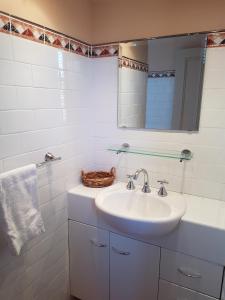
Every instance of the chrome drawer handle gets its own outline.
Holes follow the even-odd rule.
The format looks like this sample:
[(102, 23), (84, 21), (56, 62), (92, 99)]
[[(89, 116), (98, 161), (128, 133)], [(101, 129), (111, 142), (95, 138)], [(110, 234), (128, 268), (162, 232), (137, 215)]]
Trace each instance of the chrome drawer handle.
[(192, 278), (201, 278), (202, 277), (201, 274), (197, 273), (194, 273), (190, 274), (192, 273), (187, 273), (187, 271), (186, 271), (182, 268), (178, 268), (178, 270), (177, 268), (178, 272), (187, 277)]
[(130, 255), (130, 252), (123, 251), (119, 250), (114, 247), (112, 247), (113, 251), (114, 251), (118, 254), (123, 255)]
[(106, 244), (99, 242), (93, 239), (91, 239), (90, 242), (95, 246), (101, 248), (105, 248), (108, 246)]

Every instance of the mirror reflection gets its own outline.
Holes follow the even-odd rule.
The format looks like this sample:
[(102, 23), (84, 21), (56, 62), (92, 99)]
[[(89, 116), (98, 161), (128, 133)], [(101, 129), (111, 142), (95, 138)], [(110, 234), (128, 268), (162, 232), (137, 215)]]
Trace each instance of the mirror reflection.
[(199, 125), (199, 121), (201, 101), (203, 75), (206, 40), (206, 34), (197, 34), (193, 35), (179, 36), (138, 41), (134, 41), (120, 44), (119, 73), (118, 121), (118, 126), (124, 128), (137, 128), (142, 129), (198, 131)]

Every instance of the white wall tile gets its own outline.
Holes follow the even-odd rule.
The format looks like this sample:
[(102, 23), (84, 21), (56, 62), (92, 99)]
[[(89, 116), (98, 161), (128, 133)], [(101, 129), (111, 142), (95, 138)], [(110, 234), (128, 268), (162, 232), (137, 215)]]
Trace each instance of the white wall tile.
[(56, 145), (64, 142), (66, 137), (67, 136), (63, 136), (64, 132), (67, 131), (67, 128), (52, 128), (45, 130), (41, 130), (29, 132), (27, 132), (20, 134), (22, 152), (28, 152), (44, 148), (46, 148), (52, 145)]
[(118, 121), (119, 127), (142, 128), (145, 126), (145, 118), (146, 102), (147, 80), (147, 73), (132, 69), (128, 68), (119, 68), (119, 90), (118, 101), (121, 108), (118, 114)]
[(14, 106), (14, 109), (40, 109), (47, 108), (45, 109), (56, 108), (63, 108), (65, 105), (65, 99), (67, 99), (68, 98), (67, 91), (65, 91), (57, 89), (35, 88), (29, 87), (17, 87), (17, 105)]
[(203, 92), (202, 103), (203, 107), (206, 109), (225, 109), (225, 88), (221, 89), (209, 89), (205, 88)]
[(21, 148), (21, 144), (19, 135), (17, 135), (11, 134), (13, 135), (0, 135), (0, 159), (1, 159), (15, 155), (21, 153), (22, 149)]
[(92, 59), (88, 58), (75, 54), (69, 53), (69, 55), (67, 55), (67, 58), (68, 70), (81, 74), (88, 74), (89, 72), (90, 63)]
[(0, 59), (10, 60), (13, 59), (12, 42), (11, 36), (3, 33), (0, 33)]
[(204, 107), (203, 106), (201, 113), (200, 127), (208, 127), (221, 128), (225, 128), (225, 109), (204, 109)]
[(86, 123), (82, 121), (86, 110), (89, 106), (87, 97), (89, 78), (88, 65), (89, 59), (24, 39), (0, 33), (0, 172), (11, 170), (32, 163), (43, 162), (46, 151), (50, 151), (57, 156), (62, 156), (62, 161), (53, 163), (38, 170), (39, 202), (45, 225), (46, 232), (29, 242), (24, 246), (22, 257), (12, 257), (2, 239), (0, 242), (1, 246), (0, 257), (0, 275), (1, 279), (0, 298), (7, 300), (33, 300), (66, 299), (68, 288), (68, 254), (66, 194), (66, 187), (79, 183), (80, 171), (88, 160), (83, 144), (87, 144)]
[(46, 47), (46, 45), (41, 44), (37, 44), (29, 40), (25, 39), (19, 39), (16, 37), (12, 37), (14, 57), (16, 61), (22, 62), (35, 65), (40, 65), (52, 68), (59, 69), (64, 69), (68, 67), (67, 64), (67, 57), (62, 50), (50, 47)]
[(27, 64), (10, 61), (8, 61), (0, 60), (0, 71), (1, 69), (0, 76), (0, 85), (12, 85), (27, 86), (31, 86), (32, 84), (32, 78), (31, 65)]
[(2, 110), (17, 109), (15, 108), (21, 109), (23, 108), (18, 106), (18, 100), (16, 96), (16, 87), (14, 86), (0, 86), (0, 111)]
[(36, 110), (35, 112), (36, 128), (39, 129), (46, 128), (59, 127), (67, 124), (67, 111), (62, 109), (46, 109), (41, 110)]
[[(59, 178), (61, 179), (57, 179), (53, 181), (49, 184), (49, 191), (51, 199), (52, 199), (59, 196), (59, 195), (64, 193), (65, 191), (65, 178)], [(65, 201), (65, 196), (64, 198), (64, 203)], [(63, 208), (62, 206), (61, 210)]]
[(0, 111), (0, 133), (2, 134), (6, 134), (26, 131), (33, 130), (35, 129), (34, 116), (34, 112), (29, 110), (25, 111)]
[(219, 68), (224, 69), (225, 65), (224, 54), (224, 48), (222, 47), (218, 47), (216, 48), (211, 48), (207, 50), (206, 54), (207, 68), (215, 68), (215, 66)]
[[(117, 92), (118, 74), (118, 69), (117, 58), (113, 57), (114, 58), (105, 58), (103, 63), (102, 58), (92, 60), (91, 64), (93, 68), (94, 74), (92, 74), (93, 84), (93, 86), (95, 93), (101, 95), (105, 92), (105, 97), (107, 94), (111, 94), (111, 92)], [(92, 97), (94, 97), (93, 93), (92, 92)]]
[(222, 199), (222, 194), (223, 184), (212, 181), (203, 180), (200, 178), (187, 178), (185, 179), (184, 188), (184, 193), (196, 195), (208, 198), (217, 199), (223, 200)]
[[(225, 84), (225, 69), (221, 69), (218, 65), (218, 67), (215, 66), (211, 68), (208, 68), (206, 64), (204, 79), (204, 85), (208, 88), (224, 88)], [(208, 51), (210, 51), (209, 49)]]
[(3, 160), (3, 167), (4, 171), (8, 171), (13, 169), (18, 168), (31, 163), (37, 163), (43, 161), (43, 158), (46, 152), (46, 150), (44, 149), (40, 149), (42, 150), (30, 152), (28, 153), (24, 153), (19, 155), (8, 157), (4, 159)]
[(48, 68), (46, 67), (33, 65), (32, 67), (33, 79), (33, 86), (36, 87), (55, 88), (60, 88), (60, 80), (59, 82), (60, 74), (61, 74), (59, 70), (55, 69)]

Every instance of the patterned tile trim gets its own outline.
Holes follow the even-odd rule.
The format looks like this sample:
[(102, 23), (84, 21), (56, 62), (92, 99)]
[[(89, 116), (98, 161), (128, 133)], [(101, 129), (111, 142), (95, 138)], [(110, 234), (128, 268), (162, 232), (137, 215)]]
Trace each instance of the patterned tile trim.
[(148, 72), (148, 64), (143, 63), (132, 59), (130, 59), (126, 57), (123, 57), (118, 59), (119, 63), (119, 67), (121, 68), (123, 67), (144, 72)]
[(161, 78), (165, 77), (163, 78), (168, 77), (166, 78), (171, 77), (175, 77), (175, 70), (168, 70), (164, 71), (150, 71), (148, 77), (153, 78)]
[(9, 23), (10, 21), (10, 33), (17, 36), (34, 41), (42, 43), (46, 42), (45, 41), (45, 37), (44, 28), (32, 25), (33, 24), (26, 23), (21, 21), (14, 18), (10, 18)]
[[(33, 24), (32, 22), (26, 21), (16, 17), (0, 12), (0, 31), (9, 34), (16, 35), (16, 36), (34, 41), (75, 53), (83, 56), (95, 58), (105, 57), (109, 57), (118, 56), (119, 48), (119, 43), (114, 44), (100, 45), (92, 46), (88, 44), (54, 31), (46, 28), (40, 25)], [(209, 47), (225, 47), (225, 32), (219, 32), (217, 33), (212, 33), (208, 34), (207, 45)], [(130, 59), (123, 58), (119, 60), (119, 66), (122, 67), (122, 66), (147, 72), (148, 66), (140, 62), (134, 61)]]
[(220, 32), (218, 33), (213, 33), (208, 35), (207, 40), (207, 47), (225, 47), (225, 32)]
[(4, 32), (10, 34), (23, 38), (48, 45), (53, 47), (58, 48), (75, 53), (79, 55), (86, 56), (90, 56), (90, 50), (91, 46), (72, 38), (70, 38), (65, 35), (52, 31), (41, 26), (35, 25), (33, 23), (29, 22), (1, 13), (0, 14), (0, 32)]
[(10, 19), (9, 16), (4, 15), (0, 13), (0, 32), (4, 32), (9, 33), (11, 29)]
[(106, 57), (118, 56), (119, 48), (119, 44), (111, 44), (109, 45), (92, 46), (91, 49), (91, 57), (95, 58)]
[(90, 51), (91, 46), (86, 45), (73, 39), (74, 40), (70, 40), (70, 51), (79, 55), (88, 56), (90, 56), (89, 49)]
[(6, 32), (4, 33), (15, 35), (19, 37), (31, 40), (37, 42), (45, 44), (53, 47), (62, 49), (66, 51), (72, 52), (79, 55), (96, 58), (101, 57), (107, 57), (118, 56), (119, 44), (113, 44), (93, 46), (62, 34), (46, 28), (42, 26), (31, 23), (33, 22), (26, 21), (16, 17), (0, 12), (0, 32)]
[(62, 35), (57, 34), (48, 30), (45, 30), (44, 33), (44, 40), (45, 44), (47, 44), (56, 48), (60, 48), (64, 50), (69, 51), (70, 49), (70, 39)]

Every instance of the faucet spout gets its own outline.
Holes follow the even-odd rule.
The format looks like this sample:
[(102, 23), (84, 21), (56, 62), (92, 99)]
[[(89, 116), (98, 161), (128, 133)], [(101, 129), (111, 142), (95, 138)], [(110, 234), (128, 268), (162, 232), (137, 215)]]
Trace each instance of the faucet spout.
[(133, 177), (134, 180), (137, 180), (141, 172), (142, 173), (144, 174), (144, 184), (142, 190), (145, 193), (150, 193), (151, 191), (149, 184), (149, 180), (148, 171), (147, 173), (146, 169), (140, 168), (142, 169), (138, 169), (135, 173)]

